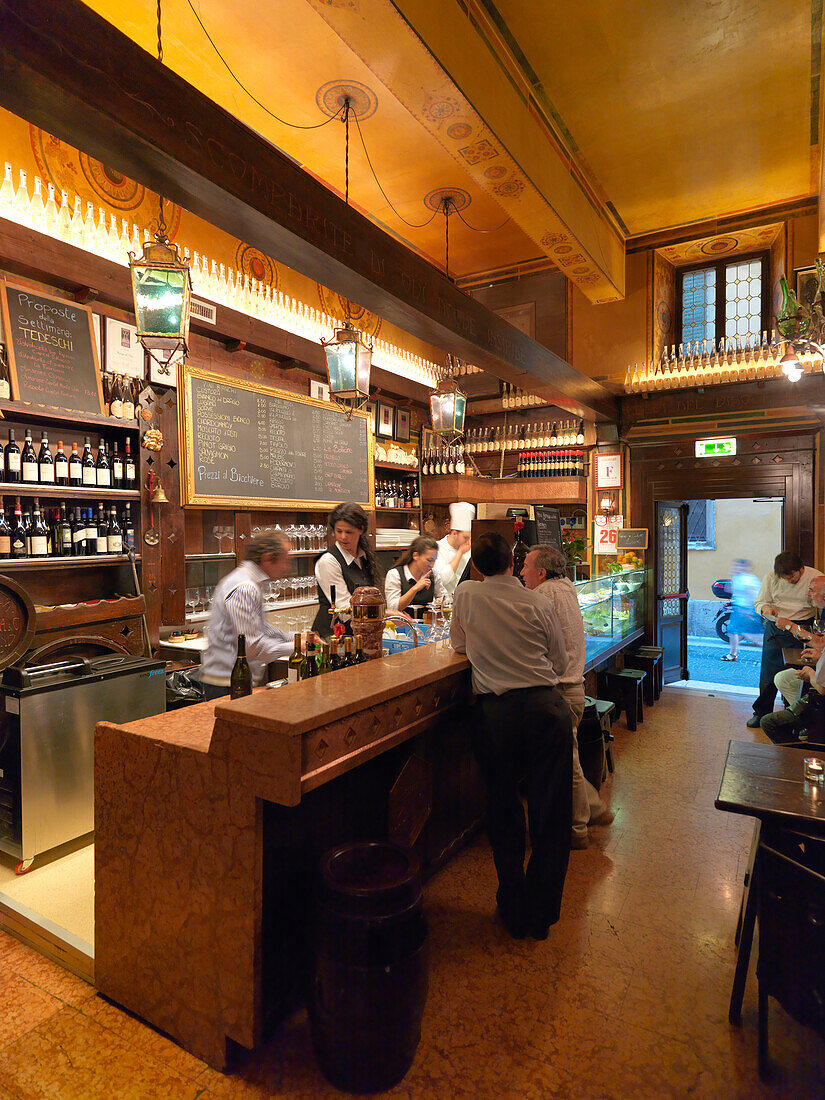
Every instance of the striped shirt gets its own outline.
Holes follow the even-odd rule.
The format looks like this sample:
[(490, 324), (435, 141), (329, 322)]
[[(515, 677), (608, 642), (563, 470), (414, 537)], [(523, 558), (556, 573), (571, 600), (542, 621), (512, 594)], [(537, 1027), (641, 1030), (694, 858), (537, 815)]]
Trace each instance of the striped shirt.
[(247, 655), (254, 683), (263, 682), (267, 663), (289, 655), (293, 647), (291, 636), (267, 623), (264, 617), (261, 586), (270, 578), (252, 561), (245, 561), (221, 580), (216, 588), (210, 607), (210, 615), (207, 631), (208, 647), (202, 655), (201, 680), (214, 685), (228, 686), (237, 653), (237, 638), (240, 633), (245, 635)]

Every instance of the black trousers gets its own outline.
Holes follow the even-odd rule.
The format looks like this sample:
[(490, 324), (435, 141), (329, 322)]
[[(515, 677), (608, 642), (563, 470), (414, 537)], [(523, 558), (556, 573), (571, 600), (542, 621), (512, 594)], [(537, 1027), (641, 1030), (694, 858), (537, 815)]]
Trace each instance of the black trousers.
[[(486, 694), (480, 697), (481, 722), (473, 735), (473, 748), (485, 782), (487, 794), (487, 828), (499, 881), (498, 906), (511, 912), (523, 911), (536, 924), (550, 925), (558, 920), (569, 855), (572, 820), (572, 721), (566, 702), (554, 687), (540, 687), (510, 691), (502, 695)], [(532, 852), (525, 872), (525, 822), (519, 787), (524, 780)]]
[[(786, 666), (782, 653), (783, 648), (804, 648), (804, 643), (795, 637), (788, 631), (778, 629), (772, 621), (767, 621), (765, 625), (760, 670), (759, 695), (753, 704), (754, 713), (760, 717), (770, 714), (773, 710), (776, 694), (774, 676)], [(809, 631), (813, 623), (814, 619), (807, 619), (799, 622), (799, 626)]]

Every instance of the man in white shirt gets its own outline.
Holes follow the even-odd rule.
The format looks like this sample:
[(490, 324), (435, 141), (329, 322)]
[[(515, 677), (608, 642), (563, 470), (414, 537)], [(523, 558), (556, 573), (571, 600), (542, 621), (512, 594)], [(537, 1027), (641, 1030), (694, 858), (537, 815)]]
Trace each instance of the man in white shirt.
[[(798, 669), (789, 668), (777, 674), (775, 680), (777, 688), (788, 702), (786, 709), (762, 717), (761, 729), (772, 741), (780, 743), (795, 740), (802, 729), (808, 730), (809, 737), (814, 730), (813, 740), (821, 740), (824, 702), (821, 697), (825, 694), (825, 649), (821, 644), (822, 639), (816, 639), (820, 644), (803, 652), (805, 656), (818, 656), (815, 668), (808, 666)], [(817, 609), (825, 609), (825, 576), (819, 575), (810, 582), (808, 593), (809, 601)], [(781, 616), (776, 626), (790, 630), (799, 641), (809, 633)], [(811, 685), (807, 695), (801, 694), (805, 683)]]
[(584, 676), (585, 650), (584, 624), (575, 588), (566, 575), (566, 559), (560, 551), (550, 546), (537, 545), (530, 548), (521, 574), (526, 587), (548, 599), (560, 623), (567, 655), (567, 663), (559, 672), (558, 689), (570, 708), (573, 725), (573, 815), (571, 842), (572, 849), (585, 849), (589, 846), (588, 824), (605, 825), (612, 823), (613, 815), (601, 799), (598, 792), (586, 779), (581, 768), (577, 744), (577, 729), (583, 715), (585, 706)]
[(801, 557), (794, 552), (786, 551), (776, 556), (773, 571), (765, 576), (755, 603), (755, 610), (766, 619), (763, 642), (760, 672), (759, 695), (753, 704), (754, 714), (746, 723), (749, 728), (758, 728), (763, 717), (772, 712), (776, 695), (775, 676), (785, 665), (782, 649), (798, 647), (799, 643), (789, 631), (778, 629), (775, 619), (784, 618), (806, 629), (813, 624), (815, 611), (808, 594), (811, 581), (816, 577), (824, 575), (820, 571), (805, 565)]
[(218, 583), (213, 596), (207, 633), (208, 647), (202, 656), (201, 675), (206, 700), (228, 695), (231, 673), (237, 654), (237, 641), (239, 633), (245, 635), (246, 649), (254, 684), (262, 683), (268, 662), (290, 655), (293, 647), (292, 637), (267, 623), (263, 611), (262, 585), (285, 576), (289, 569), (289, 540), (281, 531), (252, 537), (246, 544), (246, 559)]
[[(472, 562), (485, 578), (482, 582), (468, 581), (458, 587), (453, 608), (450, 639), (454, 650), (466, 653), (471, 663), (473, 687), (479, 698), (480, 721), (473, 732), (473, 746), (487, 789), (487, 829), (498, 877), (497, 905), (506, 929), (517, 939), (529, 933), (540, 940), (547, 937), (549, 927), (558, 920), (569, 855), (572, 814), (572, 796), (570, 766), (573, 742), (570, 711), (556, 686), (567, 661), (560, 624), (548, 600), (524, 587), (513, 575), (513, 558), (509, 544), (499, 533), (487, 532), (473, 542)], [(519, 787), (522, 779), (526, 790), (532, 852), (525, 872), (525, 822)]]
[(438, 555), (435, 568), (448, 595), (453, 596), (470, 559), (470, 547), (472, 522), (475, 515), (475, 506), (464, 501), (449, 505), (451, 529), (448, 534), (438, 542)]

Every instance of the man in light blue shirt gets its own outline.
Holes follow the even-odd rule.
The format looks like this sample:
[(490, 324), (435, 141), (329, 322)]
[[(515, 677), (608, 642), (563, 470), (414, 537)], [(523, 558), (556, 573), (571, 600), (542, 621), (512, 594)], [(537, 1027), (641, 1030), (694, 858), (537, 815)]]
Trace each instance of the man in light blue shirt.
[(254, 684), (263, 682), (267, 663), (291, 654), (293, 642), (290, 635), (268, 624), (263, 613), (262, 584), (284, 577), (289, 569), (290, 541), (281, 531), (254, 536), (246, 545), (246, 559), (218, 583), (212, 600), (207, 635), (208, 647), (203, 655), (201, 671), (205, 699), (215, 699), (228, 694), (231, 674), (237, 654), (238, 634), (245, 635), (247, 653)]

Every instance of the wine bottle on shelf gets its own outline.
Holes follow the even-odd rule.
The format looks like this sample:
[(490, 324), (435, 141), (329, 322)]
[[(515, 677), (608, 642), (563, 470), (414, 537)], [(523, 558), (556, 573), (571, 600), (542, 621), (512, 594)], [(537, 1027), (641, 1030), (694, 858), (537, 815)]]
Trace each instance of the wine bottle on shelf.
[(355, 637), (355, 647), (354, 664), (366, 663), (368, 659), (363, 650), (363, 639), (362, 635), (358, 634)]
[(84, 436), (84, 449), (81, 461), (82, 471), (82, 485), (88, 487), (95, 487), (97, 484), (97, 477), (95, 460), (92, 454), (90, 436)]
[(124, 510), (122, 524), (124, 549), (133, 549), (135, 545), (135, 530), (131, 515), (131, 505), (127, 504)]
[(447, 470), (446, 472), (451, 475), (456, 473), (454, 454), (454, 449), (452, 446), (448, 448)]
[(301, 666), (301, 679), (303, 680), (315, 677), (319, 675), (319, 670), (316, 655), (316, 648), (314, 642), (308, 640), (306, 648), (306, 654)]
[(26, 556), (31, 556), (31, 541), (32, 517), (30, 509), (27, 507), (23, 513), (23, 525), (25, 530), (26, 540)]
[(119, 419), (123, 419), (123, 391), (120, 374), (113, 374), (111, 381), (110, 404), (110, 415), (115, 418)]
[(230, 698), (234, 700), (252, 694), (252, 681), (251, 670), (245, 652), (245, 635), (238, 634), (237, 655), (230, 678)]
[(70, 487), (77, 487), (81, 486), (83, 482), (82, 469), (82, 462), (78, 454), (77, 443), (73, 442), (71, 451), (68, 461), (68, 475)]
[(40, 558), (46, 558), (49, 552), (48, 548), (49, 534), (48, 529), (43, 521), (38, 498), (34, 498), (33, 503), (34, 514), (33, 516), (30, 537), (30, 556)]
[(4, 344), (0, 342), (0, 399), (10, 399), (10, 382), (9, 369), (6, 348)]
[(465, 474), (466, 470), (463, 445), (459, 444), (457, 449), (458, 453), (456, 464), (456, 473), (460, 475)]
[(38, 469), (38, 479), (41, 484), (54, 484), (56, 475), (54, 459), (49, 446), (46, 432), (42, 432), (41, 437), (41, 443), (37, 459)]
[(0, 559), (7, 559), (11, 557), (11, 527), (6, 519), (3, 499), (0, 497)]
[(11, 547), (10, 556), (14, 559), (21, 559), (28, 556), (27, 539), (27, 535), (23, 520), (20, 499), (18, 496), (15, 500), (15, 510), (11, 533)]
[(344, 640), (344, 655), (342, 665), (342, 667), (349, 667), (355, 664), (355, 656), (353, 640), (352, 636), (347, 635)]
[(125, 442), (124, 471), (124, 480), (123, 489), (134, 490), (136, 485), (136, 472), (135, 461), (131, 454), (130, 441), (128, 437)]
[(110, 462), (111, 468), (112, 487), (118, 489), (123, 488), (124, 474), (123, 459), (120, 454), (117, 439), (113, 445)]
[(65, 487), (69, 485), (68, 467), (68, 461), (63, 448), (63, 441), (59, 439), (57, 451), (54, 456), (55, 485)]
[(135, 396), (136, 380), (128, 377), (124, 377), (123, 384), (122, 413), (122, 418), (126, 420), (133, 420), (135, 417)]
[(103, 371), (101, 375), (101, 383), (103, 395), (104, 409), (104, 415), (111, 416), (112, 376), (109, 372)]
[(90, 507), (85, 510), (85, 532), (86, 536), (85, 541), (85, 552), (87, 556), (95, 556), (97, 553), (97, 524), (94, 516), (93, 509)]
[(584, 420), (580, 419), (576, 437), (576, 443), (579, 445), (583, 445), (585, 440), (584, 433)]
[(96, 553), (99, 555), (108, 553), (108, 523), (103, 504), (99, 502), (96, 523)]
[(100, 488), (111, 488), (111, 469), (106, 452), (106, 442), (101, 438), (98, 446), (97, 459), (95, 465), (96, 485)]
[(72, 525), (69, 519), (65, 502), (61, 502), (55, 522), (53, 538), (55, 556), (71, 556), (73, 552), (73, 534)]
[(24, 445), (21, 456), (22, 481), (25, 483), (34, 484), (38, 483), (38, 470), (37, 457), (33, 447), (31, 429), (26, 429)]
[(119, 523), (115, 507), (113, 505), (109, 511), (109, 515), (107, 539), (107, 552), (111, 554), (123, 554), (123, 535), (121, 527)]
[(21, 457), (19, 445), (15, 441), (15, 436), (14, 429), (9, 429), (8, 437), (9, 441), (4, 448), (4, 480), (9, 483), (18, 483), (21, 479)]
[(417, 478), (413, 480), (412, 497), (412, 505), (413, 509), (420, 509), (421, 505), (418, 479)]
[(296, 683), (300, 678), (300, 672), (303, 659), (303, 655), (301, 643), (301, 633), (294, 633), (294, 649), (288, 661), (288, 674), (287, 678), (289, 683)]

